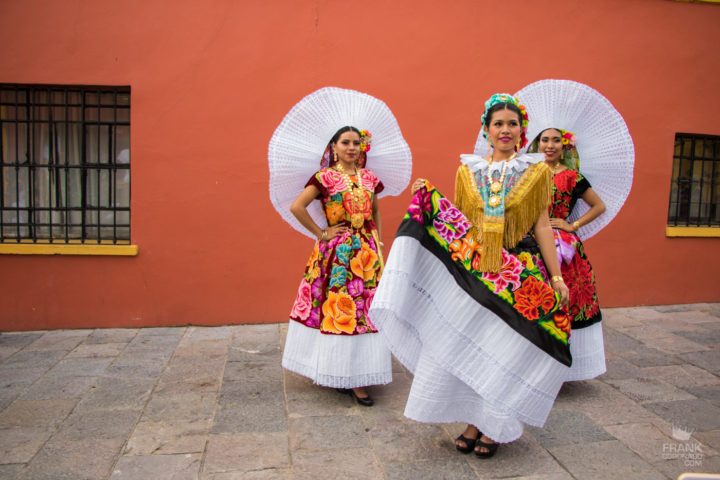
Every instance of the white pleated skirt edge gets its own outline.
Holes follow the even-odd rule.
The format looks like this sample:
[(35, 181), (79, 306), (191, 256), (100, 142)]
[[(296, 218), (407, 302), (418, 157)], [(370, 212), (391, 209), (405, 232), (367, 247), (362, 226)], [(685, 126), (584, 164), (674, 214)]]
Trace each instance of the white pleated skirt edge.
[(606, 372), (606, 362), (602, 326), (602, 322), (597, 322), (591, 326), (571, 331), (570, 344), (570, 349), (572, 356), (572, 365), (566, 381), (579, 381), (593, 379)]
[(351, 336), (323, 334), (319, 330), (305, 326), (296, 321), (290, 320), (282, 360), (283, 368), (308, 378), (318, 385), (335, 388), (352, 388), (385, 384), (392, 381), (392, 368), (390, 351), (381, 335), (377, 333), (369, 333)]

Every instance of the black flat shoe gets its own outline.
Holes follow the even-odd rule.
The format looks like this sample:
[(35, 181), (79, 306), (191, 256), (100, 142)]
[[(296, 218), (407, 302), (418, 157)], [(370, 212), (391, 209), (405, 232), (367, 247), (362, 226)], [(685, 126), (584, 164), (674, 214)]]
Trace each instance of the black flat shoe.
[(352, 396), (360, 405), (369, 407), (374, 405), (374, 401), (369, 395), (366, 397), (358, 397), (352, 389), (336, 388), (337, 391), (344, 394), (348, 394)]
[(489, 451), (485, 452), (481, 452), (475, 451), (476, 456), (480, 458), (491, 458), (495, 454), (499, 447), (500, 443), (486, 443), (482, 441), (480, 436), (477, 440), (476, 447), (480, 447), (485, 448)]
[(462, 447), (456, 443), (455, 446), (458, 451), (464, 454), (468, 454), (474, 450), (477, 438), (473, 439), (467, 438), (461, 434), (455, 441), (461, 441), (465, 443), (466, 447)]

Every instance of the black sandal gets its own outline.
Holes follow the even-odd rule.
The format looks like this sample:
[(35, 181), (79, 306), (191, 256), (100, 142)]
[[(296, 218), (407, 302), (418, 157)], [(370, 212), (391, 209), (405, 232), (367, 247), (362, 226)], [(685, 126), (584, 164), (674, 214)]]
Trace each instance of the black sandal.
[(455, 446), (458, 451), (464, 454), (468, 454), (474, 450), (477, 438), (474, 439), (466, 438), (462, 434), (454, 440), (457, 441), (461, 441), (465, 443), (466, 447), (461, 447), (456, 442)]
[(495, 454), (499, 447), (500, 443), (486, 443), (481, 440), (481, 436), (477, 439), (475, 448), (479, 447), (484, 448), (488, 450), (487, 452), (481, 452), (475, 451), (476, 456), (480, 458), (491, 458)]
[(336, 388), (338, 392), (343, 394), (347, 394), (353, 397), (357, 402), (359, 404), (363, 406), (369, 407), (374, 405), (374, 401), (369, 395), (365, 397), (358, 397), (352, 389)]

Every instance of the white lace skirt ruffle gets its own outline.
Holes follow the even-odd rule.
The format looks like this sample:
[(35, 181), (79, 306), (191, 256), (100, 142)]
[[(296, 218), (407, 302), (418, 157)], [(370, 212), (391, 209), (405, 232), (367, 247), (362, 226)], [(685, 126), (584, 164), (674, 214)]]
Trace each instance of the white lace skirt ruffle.
[(602, 326), (602, 322), (598, 322), (588, 327), (571, 331), (570, 342), (570, 349), (573, 361), (568, 377), (565, 381), (573, 381), (588, 380), (596, 377), (606, 372), (606, 364)]
[(569, 369), (519, 334), (494, 313), (483, 306), (461, 289), (441, 261), (424, 249), (420, 243), (411, 237), (399, 237), (395, 240), (370, 312), (371, 319), (386, 339), (394, 355), (415, 375), (405, 414), (410, 418), (424, 422), (465, 422), (473, 424), (495, 441), (508, 443), (522, 435), (522, 423), (543, 426)]
[(389, 383), (392, 379), (391, 357), (390, 351), (379, 333), (362, 334), (352, 336), (323, 334), (317, 329), (310, 328), (291, 320), (289, 323), (282, 361), (284, 368), (311, 379), (314, 383), (324, 386), (336, 388), (350, 388)]

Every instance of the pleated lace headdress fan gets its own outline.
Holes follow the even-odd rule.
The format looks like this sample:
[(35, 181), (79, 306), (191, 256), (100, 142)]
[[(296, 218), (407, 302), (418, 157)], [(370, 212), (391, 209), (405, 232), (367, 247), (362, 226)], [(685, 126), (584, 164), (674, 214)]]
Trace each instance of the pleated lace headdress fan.
[[(634, 164), (634, 145), (626, 124), (621, 115), (603, 95), (587, 85), (569, 80), (546, 79), (535, 82), (519, 90), (515, 95), (527, 109), (529, 120), (527, 137), (530, 144), (536, 136), (546, 128), (561, 128), (575, 133), (577, 137), (576, 147), (579, 157), (579, 170), (588, 180), (597, 194), (607, 206), (606, 210), (600, 217), (580, 228), (578, 234), (583, 240), (591, 237), (607, 225), (618, 213), (628, 196), (632, 185)], [(569, 219), (570, 223), (585, 214), (590, 207), (580, 198)], [(487, 155), (487, 143), (480, 132), (475, 148), (475, 154)]]
[[(336, 131), (346, 125), (368, 130), (372, 135), (372, 148), (367, 153), (367, 168), (374, 172), (386, 188), (377, 196), (397, 195), (403, 191), (409, 183), (412, 166), (411, 153), (394, 116), (386, 104), (380, 100), (362, 92), (334, 87), (325, 87), (306, 96), (291, 109), (274, 132), (269, 144), (268, 157), (270, 174), (269, 189), (271, 202), (282, 218), (298, 231), (314, 239), (314, 235), (299, 223), (289, 210), (291, 204), (304, 188), (309, 178), (321, 168), (320, 162), (325, 148)], [(318, 225), (325, 227), (327, 223), (319, 202), (311, 202), (307, 210)]]

